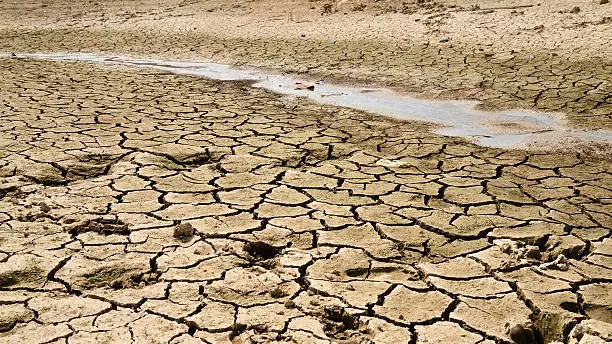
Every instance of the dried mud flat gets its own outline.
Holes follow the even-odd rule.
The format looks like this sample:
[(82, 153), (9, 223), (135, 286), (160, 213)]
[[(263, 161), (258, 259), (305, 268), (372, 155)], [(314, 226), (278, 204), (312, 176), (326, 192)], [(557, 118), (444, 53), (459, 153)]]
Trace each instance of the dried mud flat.
[[(612, 342), (612, 178), (609, 159), (582, 154), (546, 153), (488, 148), (430, 133), (426, 124), (393, 120), (344, 108), (317, 105), (299, 98), (291, 101), (243, 82), (216, 81), (149, 70), (86, 63), (0, 58), (0, 343), (578, 343)], [(598, 90), (587, 94), (602, 98), (597, 110), (610, 105), (609, 82), (605, 64), (574, 73)], [(4, 27), (0, 48), (36, 49), (38, 34)], [(48, 37), (65, 34), (60, 41), (46, 41), (48, 50), (60, 50), (63, 44), (95, 44), (95, 30), (83, 29), (80, 41), (66, 29), (49, 28)], [(608, 127), (609, 115), (587, 111), (595, 126)], [(154, 42), (150, 49), (164, 49), (166, 43)], [(117, 52), (130, 52), (127, 45), (116, 45)]]
[(571, 125), (582, 128), (612, 129), (611, 71), (612, 67), (612, 3), (600, 4), (601, 0), (511, 0), (491, 1), (422, 0), (416, 1), (388, 0), (319, 1), (315, 0), (199, 1), (182, 0), (90, 1), (75, 5), (73, 1), (59, 0), (49, 3), (32, 0), (17, 3), (0, 0), (0, 51), (31, 52), (69, 51), (123, 53), (144, 57), (181, 58), (276, 69), (334, 80), (392, 87), (428, 98), (478, 100), (484, 109), (534, 109), (539, 111), (567, 113)]

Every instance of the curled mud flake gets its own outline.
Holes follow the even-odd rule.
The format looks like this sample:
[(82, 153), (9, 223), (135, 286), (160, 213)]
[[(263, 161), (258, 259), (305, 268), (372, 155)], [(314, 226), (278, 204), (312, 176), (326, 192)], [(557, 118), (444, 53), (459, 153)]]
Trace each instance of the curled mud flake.
[(612, 283), (597, 283), (584, 286), (581, 286), (579, 292), (582, 297), (582, 306), (585, 312), (590, 318), (605, 322), (612, 324)]
[(587, 244), (583, 241), (576, 237), (571, 235), (564, 236), (551, 236), (547, 241), (545, 245), (546, 251), (544, 259), (548, 261), (551, 261), (562, 255), (568, 258), (575, 259), (579, 259), (584, 253), (587, 248)]
[[(477, 299), (459, 296), (459, 303), (450, 315), (450, 318), (464, 322), (471, 328), (476, 329), (496, 338), (502, 339), (506, 341), (511, 340), (509, 330), (518, 323), (523, 327), (530, 322), (529, 316), (532, 313), (514, 293), (505, 295), (501, 298), (483, 299)], [(521, 328), (517, 328), (518, 332), (522, 333)]]
[(32, 255), (13, 255), (4, 262), (0, 263), (0, 288), (15, 287), (26, 287), (41, 288), (45, 283), (47, 274), (55, 267), (56, 262)]
[(546, 263), (540, 265), (540, 268), (544, 270), (549, 269), (564, 271), (566, 271), (569, 269), (568, 262), (567, 258), (563, 255), (561, 254), (553, 261)]
[(24, 283), (29, 283), (35, 281), (40, 280), (44, 281), (44, 271), (36, 266), (33, 266), (23, 270), (3, 271), (0, 272), (0, 287), (7, 287)]
[(59, 280), (64, 281), (69, 284), (71, 288), (79, 290), (90, 289), (101, 287), (110, 287), (116, 289), (127, 288), (138, 285), (146, 279), (151, 279), (144, 275), (150, 270), (150, 255), (141, 253), (129, 253), (120, 256), (102, 260), (90, 259), (78, 254), (73, 255), (71, 259), (56, 272), (55, 277)]
[(0, 332), (8, 331), (9, 330), (18, 323), (22, 323), (30, 321), (34, 318), (34, 314), (32, 311), (21, 304), (10, 304), (6, 305), (0, 305)]

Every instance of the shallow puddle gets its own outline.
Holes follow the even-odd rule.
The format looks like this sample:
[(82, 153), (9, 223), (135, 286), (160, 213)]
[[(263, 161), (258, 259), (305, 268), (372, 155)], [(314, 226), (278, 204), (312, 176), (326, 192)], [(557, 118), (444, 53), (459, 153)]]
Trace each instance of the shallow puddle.
[[(48, 54), (16, 54), (17, 58), (31, 58), (68, 61), (84, 61), (150, 68), (181, 74), (191, 75), (220, 80), (255, 80), (254, 87), (260, 87), (283, 95), (307, 97), (318, 103), (343, 106), (401, 119), (432, 122), (441, 125), (436, 132), (444, 135), (466, 137), (481, 145), (505, 148), (525, 147), (544, 144), (556, 144), (573, 141), (594, 141), (607, 144), (612, 143), (612, 131), (583, 131), (566, 128), (564, 117), (558, 114), (547, 114), (516, 110), (495, 112), (478, 111), (474, 108), (476, 103), (471, 101), (434, 101), (419, 99), (384, 89), (362, 88), (329, 84), (322, 80), (315, 82), (290, 75), (275, 74), (255, 69), (248, 69), (207, 62), (192, 62), (134, 58), (130, 57), (79, 53), (71, 54), (50, 53)], [(2, 52), (1, 57), (11, 56)]]

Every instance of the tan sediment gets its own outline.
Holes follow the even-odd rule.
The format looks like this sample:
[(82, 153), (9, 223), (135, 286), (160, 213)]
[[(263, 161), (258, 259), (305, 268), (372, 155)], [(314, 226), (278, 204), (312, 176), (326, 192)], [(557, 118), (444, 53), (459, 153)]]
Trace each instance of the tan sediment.
[[(5, 23), (0, 36), (0, 49), (32, 52), (53, 51), (76, 51), (126, 53), (147, 57), (184, 58), (271, 68), (368, 86), (384, 85), (429, 98), (479, 100), (486, 109), (524, 108), (550, 112), (562, 111), (569, 114), (570, 124), (576, 127), (609, 129), (612, 110), (610, 102), (611, 28), (612, 6), (586, 1), (536, 2), (527, 1), (479, 2), (480, 8), (533, 5), (516, 9), (500, 9), (490, 13), (469, 10), (475, 3), (440, 2), (447, 7), (425, 7), (402, 15), (399, 2), (372, 5), (365, 11), (352, 11), (355, 1), (344, 4), (338, 12), (322, 16), (319, 8), (324, 3), (262, 1), (230, 4), (225, 2), (185, 3), (169, 1), (160, 7), (156, 1), (135, 6), (119, 1), (95, 5), (91, 3), (81, 6), (60, 2), (42, 7), (34, 1), (30, 6), (4, 6)], [(568, 13), (576, 4), (582, 9), (579, 13)], [(8, 19), (16, 16), (24, 19), (16, 23)]]
[[(430, 133), (426, 124), (394, 120), (339, 107), (321, 106), (298, 98), (290, 101), (244, 82), (221, 82), (151, 70), (91, 64), (0, 58), (0, 342), (17, 343), (51, 342), (60, 343), (104, 342), (169, 343), (253, 342), (260, 343), (406, 342), (499, 343), (530, 340), (540, 334), (546, 343), (559, 341), (573, 344), (612, 340), (610, 319), (612, 223), (609, 152), (599, 155), (493, 149)], [(49, 28), (43, 36), (23, 32), (11, 37), (5, 35), (1, 35), (2, 47), (37, 50), (119, 49), (124, 53), (146, 53), (139, 41), (113, 46), (104, 34), (128, 31), (83, 30), (83, 46), (74, 33)], [(181, 56), (169, 42), (149, 41), (152, 54)], [(186, 2), (156, 9), (161, 17), (196, 6)], [(47, 11), (62, 26), (75, 13)], [(1, 14), (30, 10), (32, 21), (40, 12), (24, 5)], [(571, 75), (583, 75), (587, 83), (594, 79), (591, 66)], [(220, 8), (230, 14), (248, 12), (248, 2), (236, 9)], [(580, 2), (582, 16), (590, 16), (589, 7)], [(46, 39), (65, 33), (56, 43)], [(174, 236), (176, 228), (190, 228)], [(92, 3), (73, 10), (91, 9)], [(567, 46), (582, 44), (574, 39)]]

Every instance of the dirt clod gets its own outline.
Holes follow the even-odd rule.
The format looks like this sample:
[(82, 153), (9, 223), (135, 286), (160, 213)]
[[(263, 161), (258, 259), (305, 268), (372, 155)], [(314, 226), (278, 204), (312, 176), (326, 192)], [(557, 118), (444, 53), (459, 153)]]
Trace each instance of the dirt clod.
[(279, 288), (275, 288), (270, 291), (270, 295), (274, 298), (281, 298), (287, 295), (285, 291), (283, 289)]
[(536, 344), (538, 343), (534, 329), (531, 325), (526, 325), (516, 324), (508, 327), (508, 333), (510, 337), (515, 343), (520, 344)]
[(174, 227), (173, 231), (173, 235), (175, 238), (184, 240), (194, 235), (195, 231), (195, 228), (188, 222), (184, 222)]

